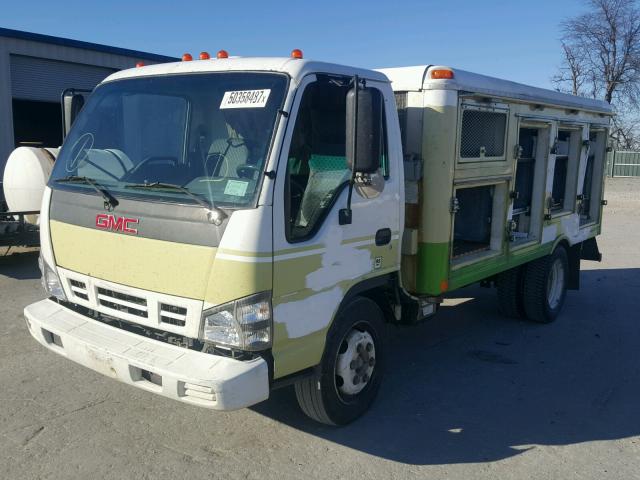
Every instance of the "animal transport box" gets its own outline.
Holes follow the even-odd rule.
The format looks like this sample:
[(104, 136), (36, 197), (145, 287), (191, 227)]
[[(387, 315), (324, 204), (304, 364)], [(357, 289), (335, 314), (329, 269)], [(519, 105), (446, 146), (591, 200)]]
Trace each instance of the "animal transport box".
[(572, 246), (600, 234), (610, 106), (604, 102), (578, 97), (458, 70), (429, 66), (381, 69), (391, 81), (398, 109), (405, 163), (405, 226), (402, 257), (402, 277), (408, 287), (417, 294), (436, 295), (486, 278), (548, 254), (562, 241)]

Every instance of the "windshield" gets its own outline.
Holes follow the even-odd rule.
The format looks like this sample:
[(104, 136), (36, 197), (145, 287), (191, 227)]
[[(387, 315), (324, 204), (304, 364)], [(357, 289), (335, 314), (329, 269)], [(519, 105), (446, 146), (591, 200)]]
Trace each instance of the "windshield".
[[(56, 161), (50, 181), (53, 188), (94, 192), (93, 187), (85, 182), (62, 182), (72, 176), (85, 177), (99, 183), (116, 197), (134, 197), (193, 203), (191, 192), (218, 206), (239, 207), (248, 206), (254, 202), (269, 150), (278, 113), (282, 105), (288, 78), (280, 74), (242, 72), (180, 75), (128, 79), (107, 83), (97, 88), (75, 122)], [(188, 192), (173, 188), (135, 188), (141, 185), (155, 183), (173, 184), (186, 188)]]

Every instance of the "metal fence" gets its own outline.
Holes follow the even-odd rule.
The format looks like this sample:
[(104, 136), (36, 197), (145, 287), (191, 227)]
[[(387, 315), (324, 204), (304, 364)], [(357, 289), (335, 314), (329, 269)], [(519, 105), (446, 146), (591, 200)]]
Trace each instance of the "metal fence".
[(630, 151), (616, 151), (614, 150), (608, 154), (607, 163), (607, 175), (613, 177), (629, 177), (640, 176), (640, 152)]

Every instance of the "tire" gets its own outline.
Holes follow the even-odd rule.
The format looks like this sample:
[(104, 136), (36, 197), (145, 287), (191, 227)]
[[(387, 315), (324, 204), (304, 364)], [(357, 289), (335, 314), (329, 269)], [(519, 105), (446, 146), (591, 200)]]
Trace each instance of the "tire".
[(517, 267), (498, 274), (496, 279), (496, 283), (498, 302), (498, 306), (501, 313), (507, 317), (514, 318), (526, 318), (524, 307), (523, 296), (523, 267)]
[(523, 284), (523, 303), (526, 316), (529, 320), (541, 323), (549, 323), (554, 321), (562, 308), (565, 299), (568, 279), (568, 256), (565, 248), (559, 245), (551, 255), (532, 261), (525, 266)]
[[(329, 425), (344, 425), (353, 421), (366, 412), (376, 397), (383, 375), (385, 360), (384, 316), (377, 304), (371, 300), (363, 297), (355, 297), (338, 315), (328, 334), (323, 357), (316, 375), (302, 379), (295, 384), (296, 397), (303, 412), (315, 421)], [(369, 342), (373, 346), (367, 350)], [(350, 375), (338, 375), (345, 372)], [(346, 380), (342, 377), (351, 377)]]

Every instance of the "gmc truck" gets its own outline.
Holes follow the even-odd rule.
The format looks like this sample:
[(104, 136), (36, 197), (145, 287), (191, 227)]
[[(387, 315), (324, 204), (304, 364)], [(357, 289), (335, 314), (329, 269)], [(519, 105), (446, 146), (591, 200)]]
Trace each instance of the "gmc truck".
[(119, 381), (184, 403), (217, 410), (240, 409), (268, 399), (271, 389), (293, 384), (301, 409), (314, 420), (334, 426), (349, 423), (369, 409), (381, 385), (386, 361), (385, 324), (415, 324), (435, 314), (446, 293), (474, 283), (497, 287), (497, 305), (504, 315), (549, 323), (559, 315), (567, 290), (579, 288), (580, 261), (601, 259), (595, 238), (601, 231), (604, 171), (611, 107), (604, 103), (436, 65), (371, 70), (307, 60), (295, 49), (290, 58), (230, 58), (223, 50), (216, 57), (147, 66), (114, 73), (97, 87), (74, 120), (56, 161), (43, 198), (40, 218), (42, 282), (48, 298), (25, 307), (25, 318), (32, 337), (53, 352)]

